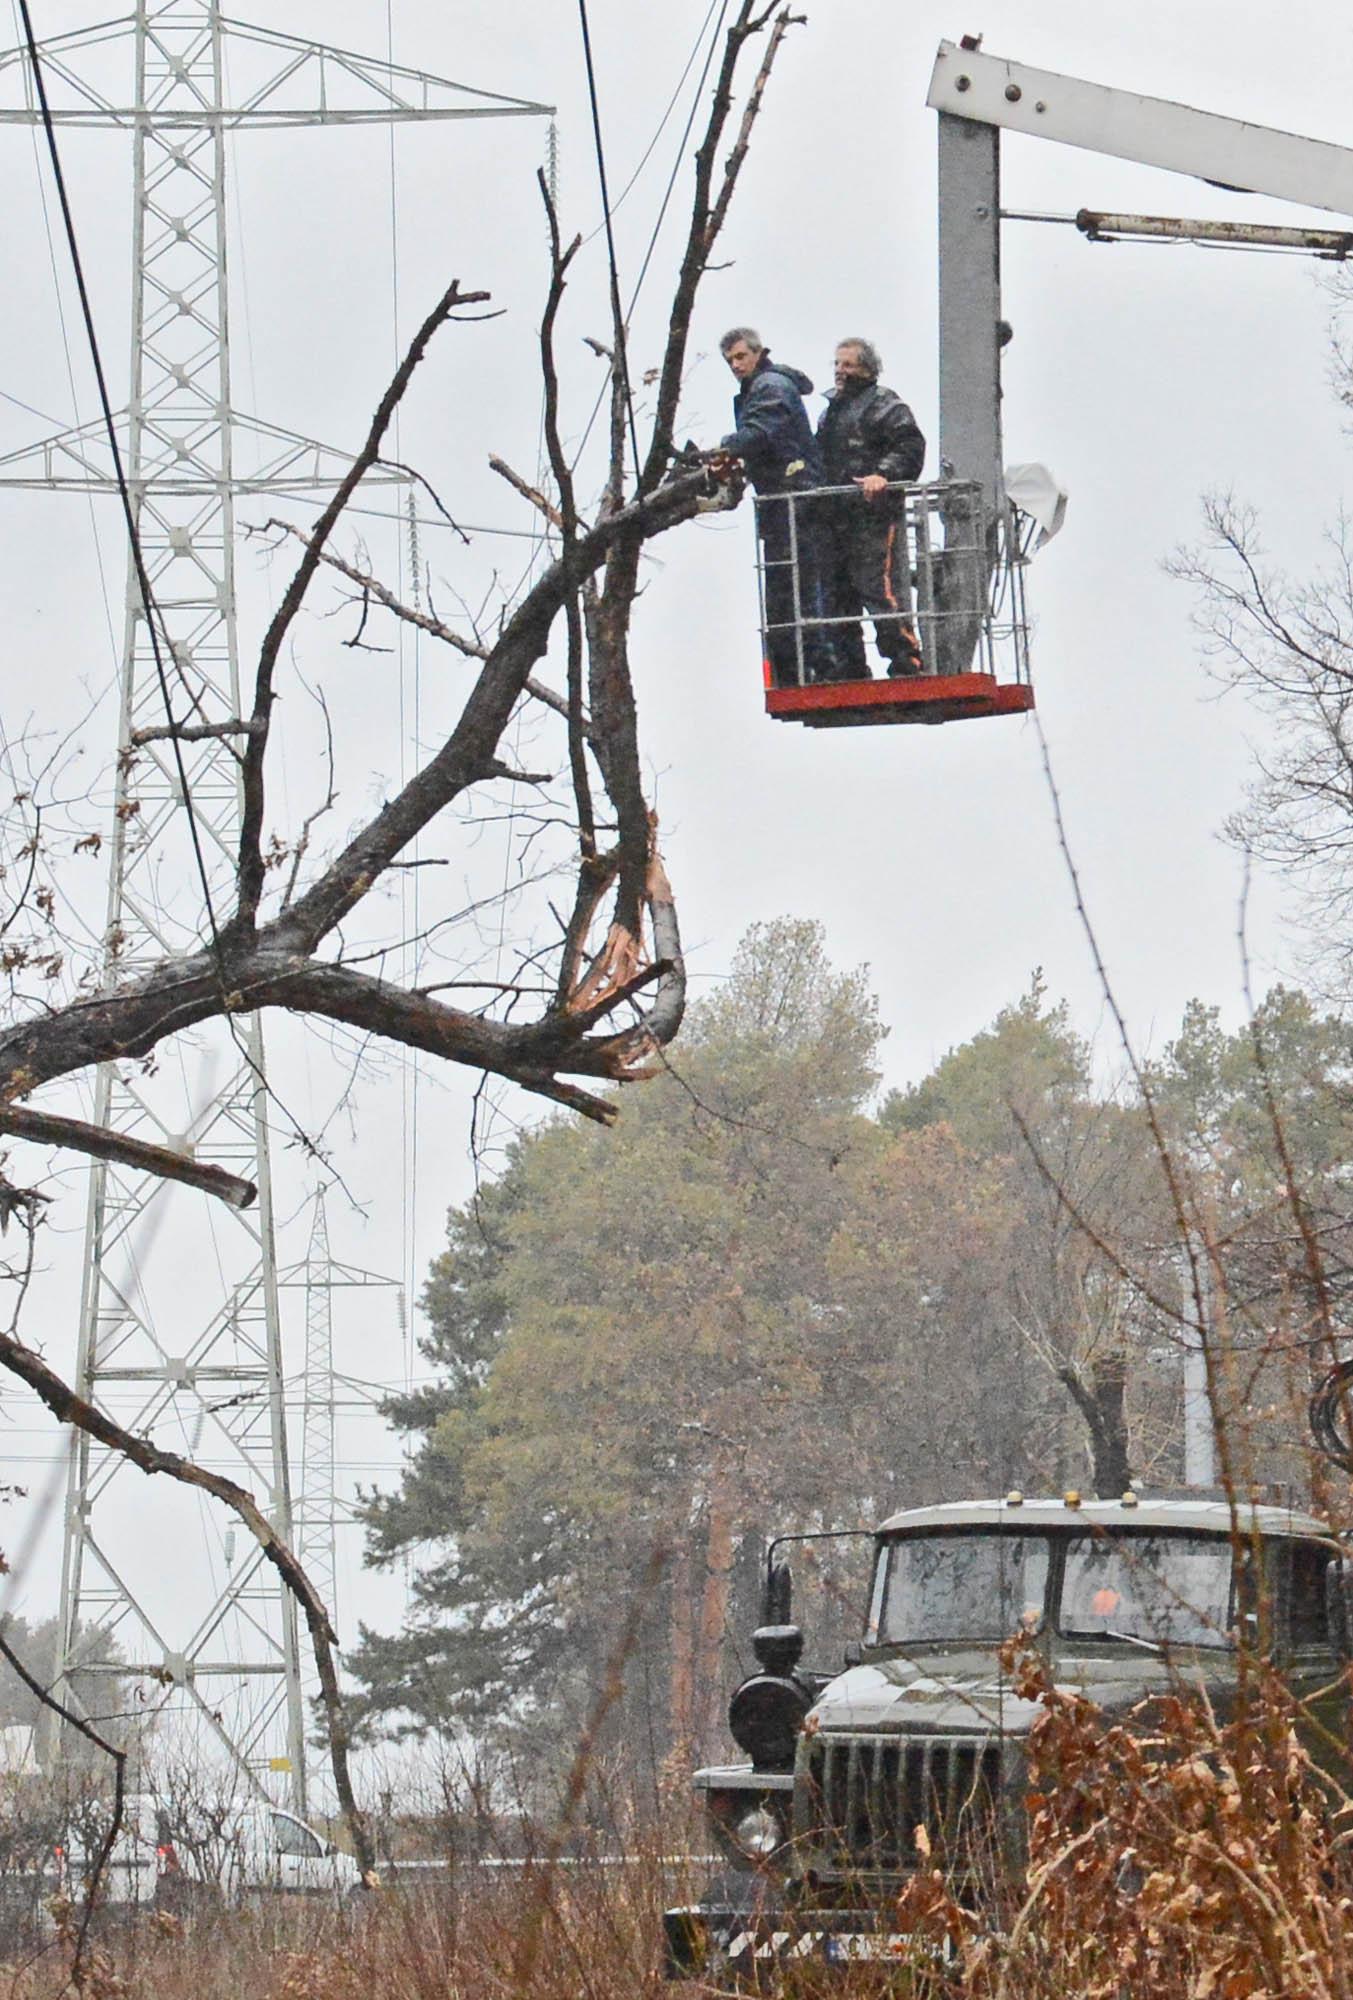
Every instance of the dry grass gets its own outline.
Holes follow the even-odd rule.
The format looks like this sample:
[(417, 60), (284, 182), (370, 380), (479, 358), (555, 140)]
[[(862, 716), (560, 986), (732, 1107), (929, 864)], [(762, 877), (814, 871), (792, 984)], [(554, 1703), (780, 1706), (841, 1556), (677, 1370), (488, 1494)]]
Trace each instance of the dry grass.
[[(470, 1868), (433, 1886), (386, 1890), (343, 1911), (279, 1899), (253, 1911), (208, 1915), (186, 1925), (160, 1914), (117, 1925), (105, 1917), (87, 1946), (77, 1988), (91, 2000), (434, 2000), (500, 2000), (527, 1991), (541, 2000), (636, 2000), (660, 1987), (660, 1919), (665, 1897), (689, 1893), (697, 1885), (676, 1883), (654, 1854), (629, 1867), (533, 1865), (513, 1871)], [(0, 2000), (51, 2000), (69, 1990), (73, 1938), (67, 1931), (34, 1957), (0, 1966)]]
[[(1258, 1657), (1243, 1661), (1243, 1701), (1233, 1714), (1220, 1718), (1184, 1683), (1131, 1717), (1109, 1717), (1078, 1695), (1048, 1684), (1040, 1654), (1028, 1643), (1011, 1646), (1004, 1661), (1020, 1692), (1043, 1706), (1030, 1744), (1029, 1866), (1000, 1919), (955, 1902), (922, 1836), (916, 1875), (882, 1926), (918, 1940), (913, 1963), (833, 1968), (812, 1959), (751, 1965), (759, 1991), (793, 2000), (884, 1993), (905, 2000), (943, 1992), (983, 2000), (1353, 2000), (1353, 1897), (1343, 1844), (1353, 1820), (1342, 1786), (1346, 1682), (1304, 1709)], [(639, 1856), (623, 1867), (587, 1858), (429, 1872), (417, 1887), (397, 1883), (346, 1911), (277, 1898), (250, 1912), (206, 1914), (187, 1927), (164, 1915), (95, 1931), (75, 1979), (82, 2000), (528, 2000), (655, 2000), (665, 1989), (661, 1971), (661, 1910), (698, 1896), (706, 1870), (693, 1864), (686, 1880), (662, 1856), (675, 1842), (672, 1829), (625, 1842)], [(0, 1966), (0, 2000), (52, 2000), (72, 1990), (70, 1928), (29, 1961)], [(945, 1939), (955, 1963), (944, 1975), (923, 1954)]]

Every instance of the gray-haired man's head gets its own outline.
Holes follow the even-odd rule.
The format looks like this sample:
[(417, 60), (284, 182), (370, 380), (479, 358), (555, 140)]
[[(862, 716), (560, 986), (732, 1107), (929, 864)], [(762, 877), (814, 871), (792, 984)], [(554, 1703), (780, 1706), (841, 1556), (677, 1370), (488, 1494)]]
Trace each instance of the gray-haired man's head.
[(861, 338), (851, 337), (840, 342), (836, 348), (834, 368), (837, 389), (849, 382), (876, 382), (882, 373), (882, 361), (877, 349), (870, 341)]
[(743, 326), (730, 329), (720, 340), (720, 350), (736, 378), (743, 381), (754, 371), (765, 350), (760, 334), (753, 328)]

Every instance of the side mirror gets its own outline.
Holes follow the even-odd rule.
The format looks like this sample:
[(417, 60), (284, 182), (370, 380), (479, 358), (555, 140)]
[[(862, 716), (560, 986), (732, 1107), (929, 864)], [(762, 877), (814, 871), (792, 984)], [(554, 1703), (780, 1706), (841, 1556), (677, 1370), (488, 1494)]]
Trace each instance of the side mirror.
[(789, 1626), (792, 1622), (792, 1572), (787, 1561), (772, 1561), (768, 1567), (763, 1588), (760, 1621), (761, 1626)]
[(863, 1659), (863, 1646), (861, 1640), (850, 1640), (844, 1648), (844, 1664), (847, 1669), (859, 1666)]

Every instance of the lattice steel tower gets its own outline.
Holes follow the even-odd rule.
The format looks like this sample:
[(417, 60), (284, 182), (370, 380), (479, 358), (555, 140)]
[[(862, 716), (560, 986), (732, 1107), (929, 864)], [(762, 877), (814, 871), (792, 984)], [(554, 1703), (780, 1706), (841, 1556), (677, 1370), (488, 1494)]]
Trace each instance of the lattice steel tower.
[[(236, 495), (331, 488), (347, 461), (313, 440), (236, 412), (231, 394), (226, 235), (226, 132), (247, 128), (549, 114), (549, 107), (477, 91), (433, 76), (222, 18), (217, 0), (173, 0), (45, 43), (40, 54), (56, 126), (107, 126), (132, 134), (134, 188), (130, 399), (116, 426), (152, 594), (175, 722), (216, 727), (241, 715), (234, 557)], [(285, 1539), (293, 1534), (263, 1038), (257, 1017), (236, 1016), (219, 1035), (198, 1037), (199, 1073), (175, 1050), (162, 1067), (110, 1063), (96, 1079), (96, 1120), (194, 1152), (258, 1184), (258, 1206), (233, 1217), (207, 1199), (101, 1162), (91, 1168), (77, 1367), (77, 1389), (132, 1429), (203, 1457), (256, 1493)], [(253, 1547), (235, 1565), (220, 1522), (216, 1555), (192, 1500), (154, 1490), (119, 1458), (77, 1433), (71, 1448), (61, 1587), (62, 1674), (79, 1659), (80, 1635), (93, 1624), (116, 1633), (123, 1677), (141, 1675), (193, 1710), (256, 1790), (266, 1768), (289, 1772), (292, 1802), (304, 1800), (304, 1719), (295, 1609)], [(108, 976), (199, 942), (204, 877), (215, 909), (229, 909), (241, 806), (236, 734), (184, 741), (185, 787), (170, 742), (143, 737), (166, 723), (166, 706), (136, 572), (129, 562), (120, 684), (120, 715), (104, 944)], [(0, 460), (0, 487), (115, 493), (105, 427), (96, 422)], [(0, 53), (0, 125), (41, 121), (27, 51)], [(136, 88), (129, 104), (107, 85), (113, 43), (130, 38)], [(248, 434), (260, 468), (238, 479), (235, 447)], [(236, 103), (225, 103), (222, 43), (232, 42)]]

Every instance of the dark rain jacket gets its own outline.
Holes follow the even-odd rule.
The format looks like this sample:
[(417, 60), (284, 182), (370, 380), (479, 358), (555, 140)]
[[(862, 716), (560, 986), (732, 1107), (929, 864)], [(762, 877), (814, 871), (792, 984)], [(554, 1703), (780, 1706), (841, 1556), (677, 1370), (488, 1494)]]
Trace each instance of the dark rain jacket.
[(812, 392), (813, 384), (801, 371), (772, 362), (768, 353), (763, 353), (754, 372), (740, 386), (733, 400), (734, 431), (722, 439), (720, 448), (743, 460), (749, 480), (758, 493), (778, 493), (790, 487), (811, 488), (823, 484), (821, 460), (803, 397)]
[(824, 481), (828, 486), (845, 486), (860, 477), (878, 473), (891, 482), (918, 480), (924, 464), (926, 442), (910, 409), (893, 391), (876, 382), (850, 382), (832, 394), (818, 425), (817, 438), (823, 463)]

